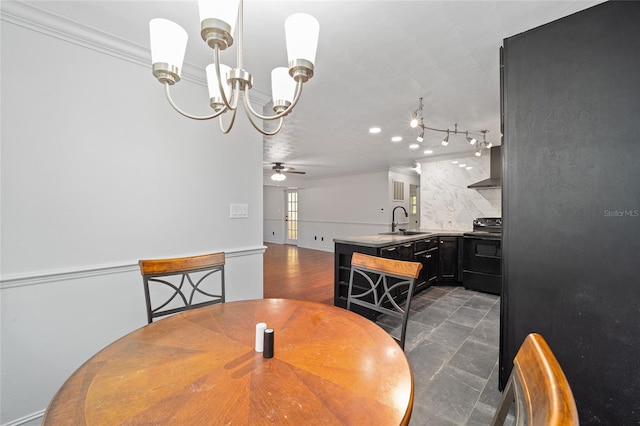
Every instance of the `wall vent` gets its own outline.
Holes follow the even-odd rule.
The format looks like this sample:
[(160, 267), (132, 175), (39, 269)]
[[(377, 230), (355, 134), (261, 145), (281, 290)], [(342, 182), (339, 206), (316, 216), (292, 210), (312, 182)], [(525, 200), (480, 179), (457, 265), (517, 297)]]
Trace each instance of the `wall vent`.
[(393, 201), (404, 201), (404, 182), (400, 181), (396, 181), (394, 180), (392, 181), (393, 185)]

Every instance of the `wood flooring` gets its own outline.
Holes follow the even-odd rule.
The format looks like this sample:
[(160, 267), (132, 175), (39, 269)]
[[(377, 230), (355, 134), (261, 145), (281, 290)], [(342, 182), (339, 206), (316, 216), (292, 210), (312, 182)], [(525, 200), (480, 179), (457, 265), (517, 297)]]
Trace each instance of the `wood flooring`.
[(291, 245), (265, 243), (266, 249), (264, 255), (263, 267), (264, 279), (264, 298), (283, 298), (304, 300), (318, 302), (333, 305), (334, 287), (334, 253), (302, 248)]

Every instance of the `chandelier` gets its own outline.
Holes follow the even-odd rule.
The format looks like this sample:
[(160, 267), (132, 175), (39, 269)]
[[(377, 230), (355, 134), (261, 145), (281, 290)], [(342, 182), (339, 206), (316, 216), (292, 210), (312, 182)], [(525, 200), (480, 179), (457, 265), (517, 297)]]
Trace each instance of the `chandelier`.
[(419, 107), (413, 112), (410, 123), (410, 127), (420, 129), (420, 133), (416, 140), (421, 143), (424, 139), (424, 134), (425, 130), (428, 130), (436, 132), (446, 133), (446, 136), (442, 140), (441, 144), (446, 147), (449, 143), (449, 138), (450, 134), (456, 135), (459, 133), (465, 135), (467, 142), (471, 145), (475, 146), (475, 155), (480, 157), (482, 148), (492, 148), (492, 143), (486, 140), (486, 134), (490, 130), (481, 130), (475, 133), (477, 134), (481, 132), (483, 139), (482, 143), (475, 138), (472, 133), (466, 130), (459, 130), (456, 122), (453, 130), (447, 129), (441, 129), (429, 127), (425, 125), (422, 113), (423, 109), (423, 98), (419, 97)]
[[(289, 66), (275, 68), (271, 74), (273, 105), (274, 115), (266, 116), (254, 111), (249, 98), (249, 92), (253, 84), (253, 76), (243, 68), (243, 0), (198, 0), (201, 25), (201, 37), (213, 51), (213, 63), (205, 67), (212, 114), (201, 116), (189, 114), (180, 109), (173, 100), (170, 93), (170, 87), (179, 81), (188, 37), (186, 31), (176, 23), (165, 19), (157, 18), (150, 21), (150, 40), (153, 74), (164, 87), (167, 100), (176, 111), (186, 117), (196, 120), (207, 120), (219, 117), (220, 130), (227, 135), (234, 123), (241, 93), (245, 112), (252, 126), (261, 133), (267, 136), (274, 135), (280, 131), (285, 116), (291, 112), (300, 98), (303, 84), (313, 77), (319, 30), (319, 23), (314, 17), (303, 13), (297, 13), (289, 16), (285, 22), (285, 32)], [(237, 34), (238, 43), (237, 50), (236, 67), (232, 68), (220, 62), (220, 52), (233, 45), (234, 24), (238, 23)], [(274, 130), (268, 131), (258, 125), (255, 120), (280, 120)], [(231, 115), (227, 125), (223, 124), (223, 114), (230, 111)]]

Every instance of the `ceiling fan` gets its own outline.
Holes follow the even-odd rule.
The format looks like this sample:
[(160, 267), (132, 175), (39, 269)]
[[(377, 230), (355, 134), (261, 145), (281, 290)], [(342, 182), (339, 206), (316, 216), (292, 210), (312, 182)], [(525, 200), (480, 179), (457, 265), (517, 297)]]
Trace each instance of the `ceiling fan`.
[(282, 162), (274, 162), (272, 168), (274, 173), (271, 177), (272, 180), (277, 181), (282, 181), (286, 179), (285, 173), (300, 174), (306, 174), (306, 172), (298, 171), (291, 167), (285, 167)]

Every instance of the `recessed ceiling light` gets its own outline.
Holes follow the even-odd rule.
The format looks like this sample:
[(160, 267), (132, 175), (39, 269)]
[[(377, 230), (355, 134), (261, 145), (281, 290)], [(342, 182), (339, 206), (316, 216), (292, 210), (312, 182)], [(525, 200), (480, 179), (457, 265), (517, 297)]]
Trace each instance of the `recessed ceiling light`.
[(398, 142), (402, 141), (402, 137), (400, 136), (395, 136), (391, 138), (391, 141), (394, 142)]
[(426, 150), (425, 149), (424, 154), (430, 155), (431, 154), (433, 154), (433, 150)]
[(463, 168), (466, 167), (466, 164), (464, 163), (460, 164), (459, 163), (459, 167)]
[(466, 170), (470, 170), (473, 168), (471, 166), (467, 166), (466, 169)]
[(381, 128), (377, 127), (373, 127), (369, 129), (369, 133), (372, 134), (377, 134), (381, 132)]
[(411, 149), (415, 149), (419, 148), (420, 145), (416, 143), (412, 143), (414, 144), (410, 144), (409, 147)]
[(454, 164), (458, 164), (458, 162), (459, 161), (455, 160), (450, 163)]

